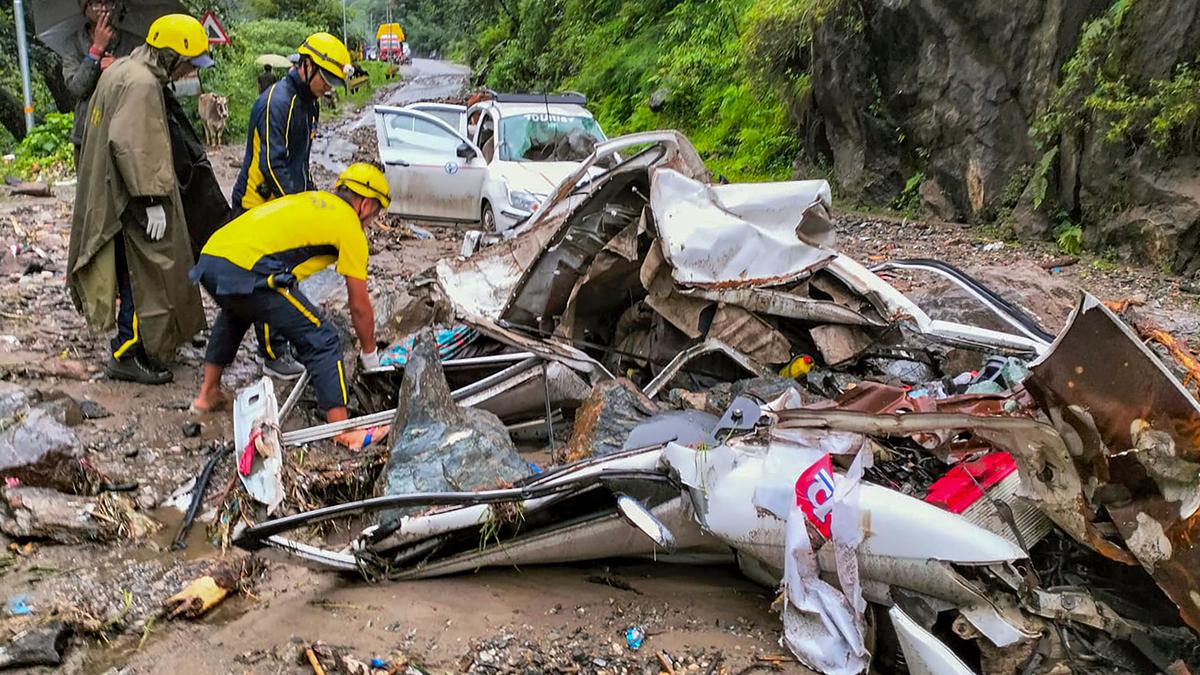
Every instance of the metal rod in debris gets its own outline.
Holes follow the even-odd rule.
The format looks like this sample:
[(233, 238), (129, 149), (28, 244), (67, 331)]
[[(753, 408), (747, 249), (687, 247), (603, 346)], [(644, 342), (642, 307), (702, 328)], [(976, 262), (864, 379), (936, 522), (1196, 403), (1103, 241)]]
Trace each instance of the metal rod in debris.
[[(472, 357), (442, 361), (441, 365), (444, 370), (518, 362), (536, 355), (532, 352), (516, 352), (477, 357)], [(402, 371), (405, 366), (388, 364), (362, 370), (363, 373), (374, 374)]]
[(305, 369), (301, 376), (296, 382), (280, 410), (278, 417), (280, 425), (288, 417), (290, 413), (297, 404), (301, 395), (311, 378), (307, 369)]
[(171, 547), (172, 551), (180, 550), (186, 547), (186, 540), (204, 499), (207, 488), (216, 465), (233, 450), (233, 443), (226, 443), (214, 451), (212, 455), (203, 468), (202, 472), (194, 484), (191, 502)]
[(543, 361), (542, 366), (546, 416), (546, 423), (548, 438), (548, 445), (552, 454), (555, 448), (555, 443), (552, 406), (551, 402), (549, 382), (548, 362)]
[[(392, 409), (352, 419), (321, 425), (284, 433), (282, 438), (284, 446), (299, 445), (333, 437), (343, 432), (386, 423), (395, 415), (396, 407)], [(459, 401), (467, 397), (513, 377), (537, 365), (538, 358), (528, 358), (499, 372), (451, 392), (452, 400)]]

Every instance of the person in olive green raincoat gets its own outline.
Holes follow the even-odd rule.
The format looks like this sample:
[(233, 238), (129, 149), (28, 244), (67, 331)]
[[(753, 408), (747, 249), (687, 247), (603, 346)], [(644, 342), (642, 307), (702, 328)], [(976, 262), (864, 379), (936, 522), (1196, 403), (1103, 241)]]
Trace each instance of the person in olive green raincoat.
[(154, 384), (168, 383), (173, 375), (162, 361), (172, 361), (176, 347), (189, 340), (206, 325), (200, 295), (188, 278), (193, 256), (172, 156), (163, 86), (197, 68), (212, 65), (204, 29), (195, 18), (177, 13), (159, 18), (150, 28), (146, 43), (105, 70), (98, 82), (88, 110), (78, 174), (78, 183), (69, 249), (68, 284), (74, 304), (95, 330), (117, 330), (105, 371), (115, 379)]

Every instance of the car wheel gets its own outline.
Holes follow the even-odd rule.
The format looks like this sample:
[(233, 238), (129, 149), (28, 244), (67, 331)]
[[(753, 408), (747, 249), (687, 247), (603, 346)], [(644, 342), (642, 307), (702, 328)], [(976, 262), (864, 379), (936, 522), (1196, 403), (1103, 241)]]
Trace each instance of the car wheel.
[(481, 214), (481, 223), (483, 231), (489, 233), (497, 233), (497, 227), (496, 218), (493, 209), (489, 202), (484, 201)]

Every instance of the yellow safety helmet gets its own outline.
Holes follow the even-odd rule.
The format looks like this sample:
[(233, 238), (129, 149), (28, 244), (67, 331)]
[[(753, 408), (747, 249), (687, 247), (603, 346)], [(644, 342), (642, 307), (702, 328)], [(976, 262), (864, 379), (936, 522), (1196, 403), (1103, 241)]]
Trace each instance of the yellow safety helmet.
[(184, 14), (169, 14), (158, 18), (151, 25), (145, 42), (154, 48), (169, 49), (190, 60), (198, 67), (206, 67), (213, 64), (211, 57), (206, 55), (209, 45), (208, 37), (201, 23), (192, 16)]
[(345, 87), (347, 78), (351, 68), (351, 57), (349, 51), (340, 39), (328, 33), (321, 32), (310, 35), (298, 49), (298, 54), (310, 57), (329, 79), (331, 84)]
[(390, 191), (384, 173), (371, 164), (363, 163), (357, 163), (351, 165), (339, 175), (336, 184), (337, 188), (345, 188), (363, 197), (378, 200), (383, 208), (387, 209), (390, 204)]

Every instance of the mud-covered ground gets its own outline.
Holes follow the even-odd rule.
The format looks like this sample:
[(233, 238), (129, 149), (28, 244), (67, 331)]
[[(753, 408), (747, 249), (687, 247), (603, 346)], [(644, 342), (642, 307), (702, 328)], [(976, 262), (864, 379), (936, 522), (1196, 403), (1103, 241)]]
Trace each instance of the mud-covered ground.
[[(734, 568), (680, 566), (631, 561), (487, 571), (438, 580), (372, 585), (268, 558), (243, 593), (194, 623), (155, 618), (163, 601), (225, 554), (207, 542), (203, 525), (197, 525), (182, 553), (167, 551), (181, 514), (160, 504), (201, 469), (214, 445), (232, 437), (230, 413), (193, 417), (186, 410), (200, 378), (202, 340), (180, 351), (173, 384), (153, 387), (108, 381), (101, 373), (109, 336), (91, 334), (70, 303), (64, 284), (73, 185), (59, 185), (53, 198), (0, 197), (0, 348), (0, 379), (41, 391), (94, 402), (110, 414), (75, 426), (95, 472), (111, 484), (138, 483), (132, 499), (163, 528), (138, 542), (68, 545), (36, 541), (0, 557), (0, 602), (26, 595), (31, 615), (0, 618), (0, 636), (59, 616), (98, 629), (71, 639), (64, 672), (309, 673), (303, 649), (320, 641), (319, 650), (369, 663), (375, 657), (387, 662), (380, 674), (405, 661), (429, 672), (557, 672), (658, 673), (669, 663), (675, 672), (738, 673), (753, 667), (802, 670), (780, 654), (778, 617), (770, 609), (774, 594), (748, 582)], [(867, 263), (902, 257), (938, 257), (962, 267), (1022, 304), (1051, 329), (1058, 329), (1082, 287), (1107, 300), (1136, 299), (1168, 327), (1190, 338), (1197, 336), (1195, 288), (1158, 271), (1087, 256), (1072, 265), (1051, 244), (1008, 242), (977, 228), (845, 214), (839, 220), (840, 247)], [(459, 247), (453, 228), (436, 228), (434, 239), (416, 239), (403, 227), (374, 233), (371, 271), (380, 287), (418, 273)], [(454, 95), (466, 76), (462, 69), (419, 60), (403, 84), (382, 91), (379, 102), (395, 104)], [(371, 132), (369, 113), (326, 123), (317, 146), (316, 175), (325, 181), (354, 156), (354, 135)], [(964, 307), (933, 283), (905, 273), (893, 277), (897, 285), (927, 299), (936, 312), (960, 314)], [(232, 388), (258, 379), (260, 366), (247, 342), (225, 381)], [(231, 185), (243, 148), (229, 145), (213, 151), (212, 160), (226, 186)], [(624, 635), (630, 626), (643, 626), (648, 637), (639, 651), (629, 650)], [(232, 466), (217, 470), (210, 495), (230, 482)], [(200, 422), (199, 435), (187, 437), (185, 425)]]

